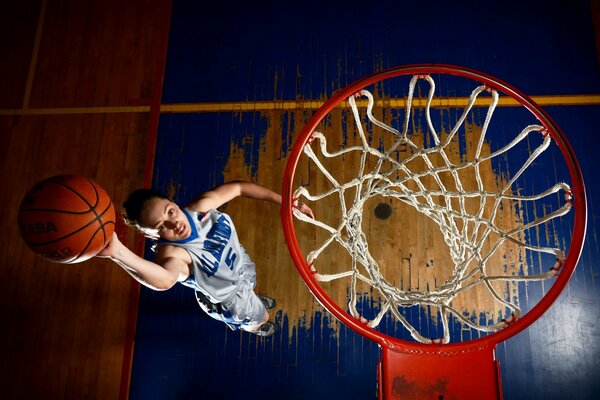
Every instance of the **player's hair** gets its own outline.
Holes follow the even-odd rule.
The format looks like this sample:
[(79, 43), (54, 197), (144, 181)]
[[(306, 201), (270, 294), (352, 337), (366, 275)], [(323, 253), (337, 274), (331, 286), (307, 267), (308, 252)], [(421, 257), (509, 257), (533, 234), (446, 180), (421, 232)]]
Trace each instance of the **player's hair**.
[(140, 219), (141, 214), (145, 206), (146, 202), (154, 198), (172, 200), (170, 197), (154, 189), (138, 189), (132, 192), (131, 192), (127, 199), (123, 204), (124, 210), (123, 216), (124, 222), (138, 230), (146, 236), (154, 237), (158, 234), (153, 230), (141, 224)]

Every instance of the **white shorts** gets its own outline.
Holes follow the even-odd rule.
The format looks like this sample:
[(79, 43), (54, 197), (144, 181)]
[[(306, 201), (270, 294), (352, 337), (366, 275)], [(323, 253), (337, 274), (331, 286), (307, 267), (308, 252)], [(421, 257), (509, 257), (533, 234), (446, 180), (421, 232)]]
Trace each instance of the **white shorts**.
[(196, 291), (196, 298), (200, 307), (211, 317), (225, 323), (233, 330), (243, 329), (246, 327), (254, 326), (262, 323), (267, 312), (266, 308), (260, 299), (253, 291), (256, 285), (256, 274), (255, 265), (246, 253), (244, 253), (244, 264), (240, 282), (237, 291), (232, 298), (222, 303), (215, 304), (210, 302), (201, 292)]

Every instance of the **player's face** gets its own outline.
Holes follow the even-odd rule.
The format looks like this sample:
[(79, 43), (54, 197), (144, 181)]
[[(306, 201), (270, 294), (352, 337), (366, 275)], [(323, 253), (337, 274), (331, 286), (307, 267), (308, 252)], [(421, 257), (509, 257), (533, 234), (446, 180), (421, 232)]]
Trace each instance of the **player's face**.
[(186, 239), (192, 233), (187, 218), (181, 209), (173, 202), (167, 199), (159, 198), (152, 198), (146, 202), (140, 217), (140, 222), (145, 226), (156, 231), (161, 238), (170, 241)]

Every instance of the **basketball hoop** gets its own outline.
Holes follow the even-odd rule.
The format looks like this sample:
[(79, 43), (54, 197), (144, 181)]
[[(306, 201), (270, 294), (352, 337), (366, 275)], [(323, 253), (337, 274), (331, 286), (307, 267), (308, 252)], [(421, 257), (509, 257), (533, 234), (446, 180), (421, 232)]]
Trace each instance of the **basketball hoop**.
[[(380, 398), (428, 398), (434, 395), (465, 398), (501, 398), (500, 376), (494, 358), (495, 345), (528, 327), (548, 309), (569, 281), (581, 253), (586, 227), (586, 201), (583, 179), (575, 155), (560, 129), (544, 110), (517, 89), (488, 75), (470, 69), (447, 65), (409, 65), (374, 73), (336, 92), (312, 117), (297, 138), (288, 161), (283, 184), (282, 222), (290, 253), (302, 278), (319, 302), (347, 326), (381, 345)], [(558, 157), (563, 165), (565, 182), (541, 183), (531, 177), (547, 157)], [(536, 305), (525, 311), (518, 301), (519, 287), (539, 282), (541, 294)], [(340, 284), (349, 298), (343, 308), (333, 299), (328, 286)], [(391, 320), (410, 336), (397, 338), (377, 328)], [(315, 203), (315, 221), (296, 210), (300, 201)], [(377, 256), (372, 248), (384, 247), (380, 242), (389, 243), (400, 257)], [(565, 217), (571, 234), (561, 239), (554, 236)], [(299, 243), (296, 229), (311, 228), (309, 243)], [(424, 325), (421, 318), (411, 322), (410, 314), (416, 307), (418, 315), (430, 315), (435, 321)], [(379, 203), (374, 215), (388, 225), (364, 216), (376, 198)], [(466, 339), (451, 337), (455, 325), (470, 333)], [(484, 377), (470, 379), (464, 368), (476, 368)], [(438, 81), (451, 96), (435, 95)], [(506, 160), (516, 161), (517, 167), (502, 169)], [(469, 300), (485, 310), (471, 312)], [(319, 263), (325, 253), (332, 252), (331, 261)], [(435, 326), (439, 336), (428, 335), (430, 326)], [(498, 111), (504, 99), (510, 100), (510, 106)], [(365, 297), (369, 297), (375, 311), (364, 305)], [(319, 213), (318, 204), (326, 202), (326, 212)], [(370, 229), (380, 237), (375, 240), (369, 237)], [(414, 236), (406, 227), (414, 225)], [(434, 249), (446, 248), (446, 255)], [(428, 266), (443, 264), (443, 269)]]

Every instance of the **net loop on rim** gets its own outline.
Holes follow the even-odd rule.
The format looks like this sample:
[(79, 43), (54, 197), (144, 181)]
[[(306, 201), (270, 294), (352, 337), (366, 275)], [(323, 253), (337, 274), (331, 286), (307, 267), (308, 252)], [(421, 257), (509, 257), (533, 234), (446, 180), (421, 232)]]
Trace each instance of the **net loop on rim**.
[[(314, 194), (301, 185), (293, 193), (293, 214), (298, 219), (326, 231), (326, 239), (309, 252), (306, 259), (315, 278), (322, 282), (350, 279), (348, 309), (352, 316), (374, 329), (389, 312), (407, 329), (415, 340), (424, 343), (448, 343), (450, 339), (449, 317), (453, 316), (464, 325), (483, 332), (494, 332), (516, 321), (522, 314), (516, 301), (502, 294), (491, 283), (543, 280), (555, 277), (564, 261), (564, 252), (559, 248), (528, 243), (525, 239), (525, 232), (568, 213), (573, 204), (570, 185), (558, 182), (540, 193), (525, 195), (512, 193), (513, 185), (550, 145), (552, 140), (545, 126), (534, 124), (523, 127), (508, 144), (488, 153), (483, 150), (492, 117), (499, 101), (499, 93), (486, 85), (477, 86), (472, 92), (460, 116), (448, 132), (442, 135), (435, 128), (431, 114), (436, 82), (429, 74), (416, 74), (409, 82), (403, 124), (399, 130), (375, 118), (373, 112), (375, 101), (371, 92), (362, 89), (347, 98), (354, 120), (359, 139), (356, 145), (333, 150), (329, 149), (326, 135), (314, 130), (302, 151), (330, 184), (330, 189)], [(362, 227), (364, 204), (374, 196), (395, 199), (413, 208), (436, 223), (439, 227), (453, 263), (452, 275), (435, 289), (417, 290), (400, 290), (385, 279), (378, 263), (370, 254), (367, 239)], [(522, 275), (489, 273), (488, 261), (506, 241), (525, 250), (553, 255), (557, 262), (545, 272)], [(542, 135), (542, 142), (531, 150), (527, 158), (514, 174), (495, 192), (486, 188), (482, 179), (481, 164), (503, 156), (535, 133)], [(458, 294), (483, 285), (495, 301), (505, 307), (510, 318), (493, 323), (480, 323), (465, 315), (451, 304)], [(480, 96), (489, 93), (489, 103), (472, 159), (453, 162), (447, 151)], [(566, 198), (562, 206), (506, 231), (495, 223), (502, 201), (527, 202), (543, 201), (560, 193)], [(443, 330), (442, 338), (426, 338), (401, 312), (402, 308), (416, 305), (436, 307)], [(429, 86), (425, 103), (425, 123), (432, 140), (431, 147), (412, 141), (410, 128), (413, 121), (413, 103), (421, 100), (414, 97), (418, 80), (424, 80)], [(303, 215), (297, 207), (301, 198), (315, 202), (330, 197), (338, 197), (341, 215), (337, 226)], [(334, 273), (318, 273), (317, 258), (334, 243), (341, 245), (353, 259), (347, 270)], [(357, 153), (361, 161), (355, 178), (340, 183), (320, 159), (342, 157), (351, 153)], [(376, 316), (368, 321), (357, 309), (359, 298), (357, 288), (359, 281), (378, 291), (382, 302)], [(370, 123), (389, 133), (393, 139), (392, 145), (385, 149), (371, 145), (363, 124), (359, 107), (365, 104), (364, 97), (366, 101), (364, 112)], [(472, 171), (476, 189), (465, 189), (461, 177), (467, 171)], [(479, 204), (476, 212), (469, 211), (466, 202), (476, 200)], [(442, 174), (451, 176), (454, 188), (449, 188), (441, 178)], [(410, 149), (403, 159), (397, 155), (400, 145)], [(378, 159), (373, 167), (367, 165), (367, 157)], [(413, 165), (417, 159), (424, 167), (416, 171)], [(488, 249), (484, 244), (494, 236), (495, 242)], [(348, 201), (346, 193), (356, 193), (352, 202)], [(433, 157), (442, 162), (432, 162)]]

